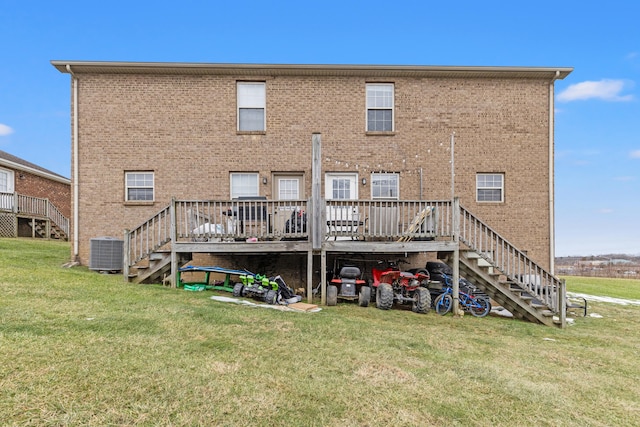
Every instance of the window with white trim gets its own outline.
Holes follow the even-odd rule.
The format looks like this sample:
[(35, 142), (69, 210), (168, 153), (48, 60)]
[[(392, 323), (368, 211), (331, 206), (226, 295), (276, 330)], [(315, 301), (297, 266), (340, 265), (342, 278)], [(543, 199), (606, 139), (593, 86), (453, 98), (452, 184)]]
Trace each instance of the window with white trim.
[(14, 173), (13, 171), (1, 168), (0, 169), (0, 192), (7, 193), (13, 193), (14, 189), (13, 190)]
[(264, 131), (266, 127), (266, 117), (265, 113), (266, 101), (266, 90), (264, 82), (237, 82), (237, 105), (238, 131)]
[(394, 84), (370, 83), (366, 85), (367, 122), (367, 131), (372, 132), (392, 132), (394, 129)]
[(300, 184), (298, 178), (280, 178), (278, 181), (278, 200), (299, 200), (299, 190)]
[(154, 172), (125, 172), (125, 201), (154, 201)]
[(476, 176), (477, 200), (479, 202), (504, 202), (504, 174), (500, 173), (478, 173)]
[(250, 197), (259, 196), (259, 173), (230, 173), (230, 190), (231, 198), (234, 199), (241, 197)]
[(371, 183), (372, 199), (399, 199), (399, 174), (395, 173), (371, 173)]

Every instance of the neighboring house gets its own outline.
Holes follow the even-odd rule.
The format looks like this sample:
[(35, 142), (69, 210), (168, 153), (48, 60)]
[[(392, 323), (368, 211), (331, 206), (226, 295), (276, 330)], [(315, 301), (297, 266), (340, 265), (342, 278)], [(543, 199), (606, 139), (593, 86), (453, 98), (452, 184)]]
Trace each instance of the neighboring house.
[[(420, 262), (432, 255), (452, 261), (461, 249), (471, 249), (510, 279), (541, 275), (556, 287), (553, 276), (554, 242), (554, 80), (566, 78), (572, 68), (319, 65), (219, 64), (52, 61), (53, 67), (72, 76), (72, 169), (74, 185), (73, 257), (82, 264), (89, 264), (92, 239), (109, 236), (125, 240), (125, 273), (136, 270), (136, 264), (164, 246), (170, 250), (172, 278), (181, 262), (195, 257), (219, 261), (226, 256), (251, 262), (250, 254), (269, 254), (281, 268), (294, 268), (310, 288), (313, 269), (323, 271), (327, 259), (343, 255), (406, 256)], [(304, 209), (310, 228), (290, 228)], [(561, 311), (553, 301), (550, 309)]]
[(71, 211), (71, 201), (70, 180), (65, 177), (3, 151), (0, 150), (0, 236), (7, 237), (38, 237), (67, 239), (69, 230), (69, 219)]

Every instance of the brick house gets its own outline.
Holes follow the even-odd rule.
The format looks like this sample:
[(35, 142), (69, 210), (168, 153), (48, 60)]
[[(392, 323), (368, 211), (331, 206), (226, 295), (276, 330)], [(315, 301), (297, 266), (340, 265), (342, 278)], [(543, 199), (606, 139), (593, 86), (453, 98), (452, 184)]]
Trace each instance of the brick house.
[[(74, 182), (73, 257), (83, 265), (89, 261), (90, 239), (100, 236), (119, 237), (152, 218), (157, 229), (162, 211), (180, 223), (170, 230), (155, 230), (151, 238), (172, 246), (172, 273), (184, 253), (220, 259), (258, 254), (278, 255), (283, 266), (299, 265), (300, 275), (310, 283), (314, 260), (340, 253), (406, 254), (421, 262), (432, 254), (457, 253), (458, 239), (496, 265), (500, 245), (507, 245), (526, 261), (526, 273), (542, 271), (552, 276), (554, 253), (554, 171), (553, 166), (554, 80), (566, 78), (572, 68), (223, 64), (51, 61), (56, 69), (71, 76), (73, 178)], [(304, 209), (311, 225), (295, 240), (286, 238), (285, 222)], [(490, 228), (490, 248), (476, 238)], [(257, 237), (248, 249), (245, 238)], [(286, 255), (300, 255), (293, 264)], [(434, 214), (415, 223), (427, 211)]]
[(67, 238), (69, 227), (68, 219), (71, 212), (71, 201), (70, 180), (65, 177), (15, 156), (0, 150), (0, 236), (7, 237), (14, 237), (19, 236), (26, 237)]

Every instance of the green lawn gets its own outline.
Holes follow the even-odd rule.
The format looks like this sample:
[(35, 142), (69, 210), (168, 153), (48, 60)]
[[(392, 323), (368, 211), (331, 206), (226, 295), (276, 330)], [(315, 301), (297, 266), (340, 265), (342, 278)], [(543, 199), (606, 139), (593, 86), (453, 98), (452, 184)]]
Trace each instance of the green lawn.
[(592, 295), (605, 296), (626, 299), (640, 300), (640, 279), (605, 278), (566, 276), (567, 290), (570, 292), (583, 293)]
[[(68, 243), (0, 238), (0, 424), (22, 426), (110, 425), (339, 426), (470, 426), (633, 426), (640, 417), (640, 370), (637, 359), (640, 348), (640, 307), (593, 303), (589, 309), (603, 318), (579, 318), (565, 330), (491, 316), (485, 318), (420, 315), (404, 310), (383, 311), (345, 303), (314, 313), (282, 312), (211, 301), (211, 292), (188, 292), (155, 285), (125, 284), (121, 276), (96, 274), (84, 268), (60, 268), (69, 259)], [(623, 288), (628, 298), (640, 298), (640, 282), (603, 280), (589, 285), (594, 294), (606, 295), (613, 289)], [(569, 291), (585, 292), (586, 280), (567, 278)]]

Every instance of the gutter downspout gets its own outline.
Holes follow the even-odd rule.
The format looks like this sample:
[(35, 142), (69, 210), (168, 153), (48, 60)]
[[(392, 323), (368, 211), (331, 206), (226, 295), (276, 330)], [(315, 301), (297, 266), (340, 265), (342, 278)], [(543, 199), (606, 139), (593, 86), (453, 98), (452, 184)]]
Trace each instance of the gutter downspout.
[(555, 275), (555, 198), (554, 194), (555, 192), (554, 165), (555, 161), (554, 154), (554, 129), (555, 125), (554, 118), (554, 81), (560, 77), (560, 71), (557, 70), (549, 85), (549, 204), (550, 242), (550, 257), (549, 262), (551, 274)]
[(79, 250), (78, 223), (79, 219), (78, 208), (79, 195), (78, 168), (79, 161), (78, 160), (78, 96), (78, 79), (72, 71), (71, 66), (67, 63), (66, 68), (72, 77), (73, 93), (73, 134), (72, 138), (73, 146), (72, 150), (73, 156), (73, 174), (72, 178), (73, 182), (73, 261), (78, 263)]

